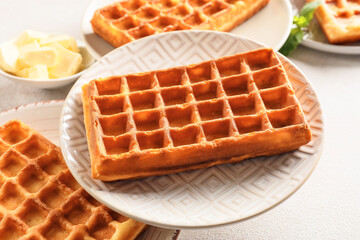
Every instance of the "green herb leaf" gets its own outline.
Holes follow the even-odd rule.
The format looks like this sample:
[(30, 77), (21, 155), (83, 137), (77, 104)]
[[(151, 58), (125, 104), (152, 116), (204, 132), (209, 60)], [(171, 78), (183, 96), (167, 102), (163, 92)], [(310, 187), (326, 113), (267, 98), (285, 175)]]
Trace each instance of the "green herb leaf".
[(320, 6), (322, 3), (322, 1), (318, 1), (320, 0), (316, 1), (313, 1), (306, 4), (304, 6), (301, 10), (300, 12), (300, 16), (304, 16), (307, 20), (309, 23), (313, 17), (314, 12), (318, 6)]
[(308, 27), (313, 17), (314, 13), (314, 12), (318, 6), (322, 4), (322, 1), (318, 0), (319, 1), (313, 1), (306, 4), (304, 6), (301, 10), (299, 16), (294, 16), (293, 21), (294, 26), (290, 33), (289, 37), (279, 51), (281, 53), (286, 56), (288, 56), (292, 51), (296, 49), (301, 42), (304, 36), (304, 32), (303, 30)]
[(286, 56), (287, 56), (295, 49), (296, 49), (303, 39), (304, 33), (300, 28), (293, 28), (288, 38), (284, 44), (279, 51), (281, 53)]
[(296, 26), (301, 27), (307, 27), (308, 23), (307, 19), (303, 16), (298, 16), (300, 17), (294, 16), (293, 22)]

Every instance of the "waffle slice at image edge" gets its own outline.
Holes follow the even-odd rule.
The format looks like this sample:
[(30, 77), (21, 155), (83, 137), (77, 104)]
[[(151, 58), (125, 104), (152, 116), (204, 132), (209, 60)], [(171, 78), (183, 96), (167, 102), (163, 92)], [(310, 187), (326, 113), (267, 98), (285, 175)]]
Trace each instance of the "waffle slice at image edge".
[[(360, 0), (326, 0), (323, 4), (319, 6), (317, 10), (315, 11), (315, 15), (329, 42), (333, 44), (352, 42), (359, 41), (360, 39)], [(310, 2), (315, 0), (306, 0)]]
[(104, 7), (96, 11), (93, 16), (91, 23), (94, 32), (115, 47), (118, 47), (129, 42), (151, 35), (164, 32), (183, 30), (206, 30), (229, 31), (231, 30), (252, 16), (261, 9), (266, 6), (269, 0), (123, 0)]
[(93, 240), (97, 239), (120, 240), (134, 239), (146, 228), (145, 224), (138, 222), (116, 213), (102, 205), (85, 192), (75, 180), (65, 164), (60, 149), (34, 130), (17, 120), (13, 120), (0, 127), (0, 239), (41, 240), (51, 239), (58, 240), (76, 240), (80, 239)]
[(253, 157), (277, 154), (293, 150), (311, 141), (310, 129), (281, 62), (272, 49), (257, 50), (191, 65), (143, 73), (97, 79), (83, 86), (83, 105), (86, 131), (91, 160), (93, 178), (104, 180), (126, 179), (167, 174), (212, 166), (220, 164), (236, 162)]

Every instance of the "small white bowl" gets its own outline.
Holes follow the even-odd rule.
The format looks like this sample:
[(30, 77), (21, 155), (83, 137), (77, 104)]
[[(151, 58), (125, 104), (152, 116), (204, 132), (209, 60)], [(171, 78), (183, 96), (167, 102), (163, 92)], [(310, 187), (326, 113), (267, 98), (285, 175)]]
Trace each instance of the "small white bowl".
[(19, 77), (6, 72), (1, 69), (0, 70), (0, 76), (3, 76), (10, 80), (23, 85), (32, 87), (48, 89), (58, 88), (59, 87), (64, 86), (71, 83), (75, 81), (82, 75), (84, 71), (92, 65), (95, 61), (95, 59), (87, 49), (84, 42), (80, 40), (76, 40), (78, 46), (80, 50), (80, 53), (83, 59), (82, 66), (81, 70), (77, 73), (68, 77), (55, 79), (43, 80), (38, 80)]

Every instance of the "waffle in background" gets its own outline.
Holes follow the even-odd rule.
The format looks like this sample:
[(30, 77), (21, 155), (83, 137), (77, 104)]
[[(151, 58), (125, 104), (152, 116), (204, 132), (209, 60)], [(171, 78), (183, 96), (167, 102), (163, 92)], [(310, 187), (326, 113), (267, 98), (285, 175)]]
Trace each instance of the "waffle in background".
[(269, 2), (269, 0), (123, 0), (97, 10), (92, 18), (91, 22), (94, 32), (115, 47), (117, 47), (140, 38), (159, 33), (180, 30), (186, 30), (195, 29), (208, 30), (229, 31), (237, 26), (252, 16)]
[(145, 229), (146, 225), (125, 217), (114, 212), (102, 205), (85, 192), (78, 184), (72, 176), (64, 162), (60, 149), (42, 136), (19, 121), (15, 120), (7, 123), (0, 128), (0, 236), (2, 240), (12, 239), (35, 240), (56, 239), (60, 240), (69, 239), (83, 239), (90, 240), (95, 239), (124, 240), (133, 239)]
[(236, 162), (251, 157), (276, 154), (293, 150), (310, 141), (311, 132), (282, 64), (272, 49), (260, 49), (253, 51), (239, 54), (197, 64), (144, 73), (110, 77), (94, 80), (83, 86), (83, 102), (85, 122), (91, 160), (93, 177), (102, 180), (125, 179), (167, 174), (194, 169), (198, 169), (224, 163)]
[[(360, 0), (326, 0), (323, 4), (319, 6), (317, 10), (315, 11), (315, 15), (319, 22), (321, 27), (327, 38), (330, 43), (335, 44), (342, 43), (360, 41)], [(314, 0), (308, 0), (309, 2)]]

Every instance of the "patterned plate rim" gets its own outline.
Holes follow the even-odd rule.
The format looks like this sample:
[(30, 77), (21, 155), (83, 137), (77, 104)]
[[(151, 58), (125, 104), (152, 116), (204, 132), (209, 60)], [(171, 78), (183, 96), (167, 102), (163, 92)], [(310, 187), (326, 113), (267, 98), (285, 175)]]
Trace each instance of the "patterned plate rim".
[[(293, 68), (303, 79), (307, 85), (307, 90), (310, 91), (312, 96), (315, 100), (315, 102), (318, 106), (317, 116), (320, 123), (317, 139), (318, 139), (315, 153), (310, 154), (315, 158), (312, 162), (311, 168), (301, 180), (301, 182), (284, 196), (280, 199), (271, 204), (260, 211), (256, 212), (245, 217), (237, 218), (224, 222), (217, 222), (197, 224), (193, 224), (193, 225), (185, 223), (179, 224), (174, 224), (170, 222), (158, 221), (155, 219), (144, 218), (133, 214), (118, 208), (101, 197), (99, 193), (105, 191), (98, 191), (88, 186), (86, 182), (83, 182), (74, 166), (72, 165), (68, 155), (71, 152), (68, 152), (67, 145), (65, 139), (67, 133), (64, 124), (65, 115), (68, 108), (72, 108), (68, 104), (73, 93), (79, 88), (82, 83), (84, 75), (89, 71), (92, 71), (103, 58), (106, 62), (106, 58), (114, 52), (119, 51), (124, 48), (128, 48), (135, 44), (139, 44), (148, 41), (156, 40), (157, 42), (163, 36), (173, 34), (211, 34), (234, 38), (240, 41), (246, 42), (250, 42), (258, 47), (264, 47), (261, 43), (229, 33), (209, 31), (203, 31), (191, 30), (189, 31), (173, 32), (160, 34), (144, 38), (116, 49), (107, 54), (90, 68), (85, 73), (74, 85), (70, 91), (65, 101), (62, 111), (60, 121), (60, 145), (67, 164), (77, 181), (95, 198), (112, 209), (137, 220), (153, 225), (166, 228), (191, 229), (205, 228), (210, 227), (227, 225), (233, 223), (245, 220), (263, 213), (279, 204), (296, 192), (306, 181), (314, 170), (320, 158), (323, 147), (323, 116), (320, 104), (317, 96), (310, 82), (303, 72), (284, 56), (278, 53), (279, 56), (283, 63), (287, 63), (289, 67)], [(87, 181), (94, 182), (90, 177)]]

